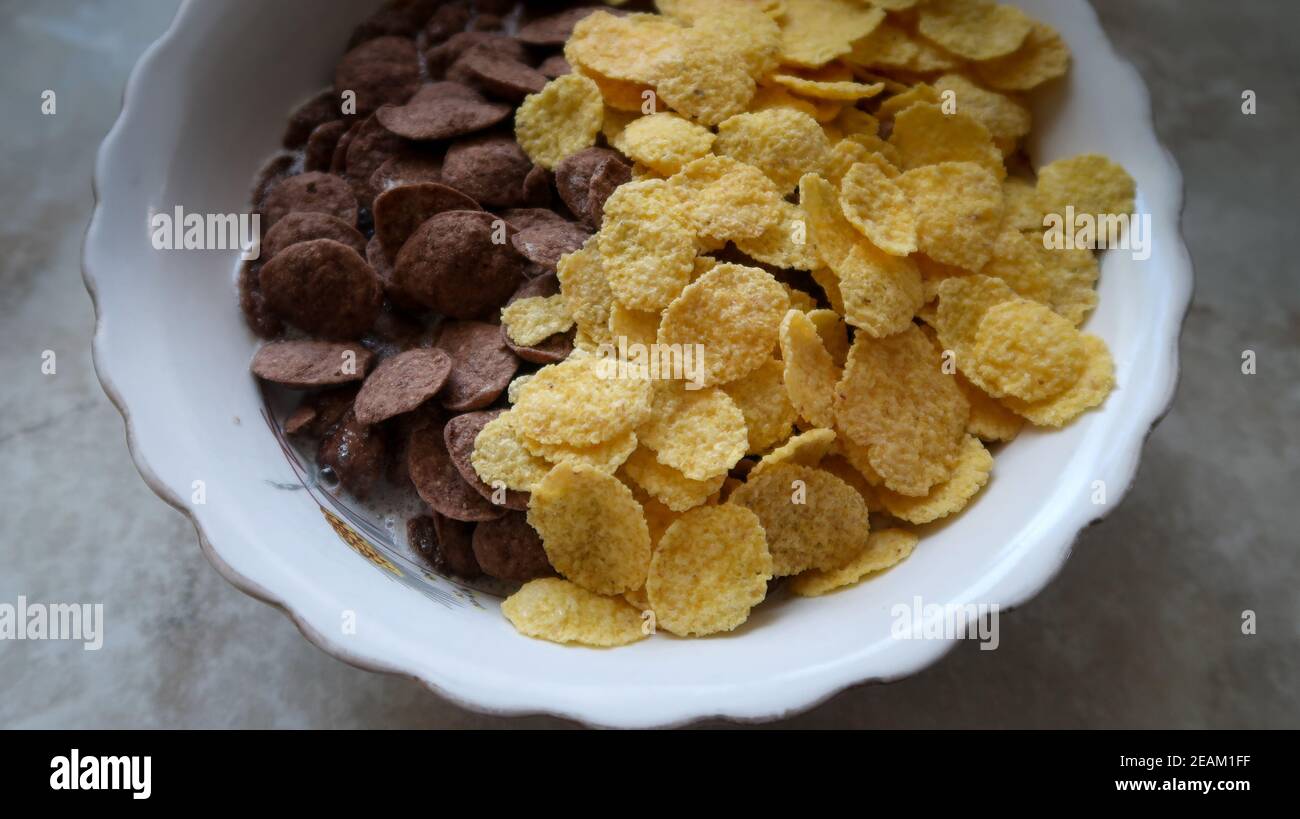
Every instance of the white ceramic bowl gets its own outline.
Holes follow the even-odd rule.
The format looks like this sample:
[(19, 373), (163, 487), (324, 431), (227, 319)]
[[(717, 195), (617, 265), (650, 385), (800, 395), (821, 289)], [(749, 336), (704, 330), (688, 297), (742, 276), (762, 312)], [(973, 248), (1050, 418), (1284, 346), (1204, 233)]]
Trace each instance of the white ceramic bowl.
[[(996, 603), (1005, 609), (1030, 599), (1061, 568), (1079, 531), (1118, 503), (1134, 474), (1144, 438), (1170, 402), (1176, 380), (1178, 335), (1191, 292), (1191, 267), (1179, 233), (1181, 175), (1153, 133), (1148, 96), (1137, 73), (1114, 53), (1085, 0), (1020, 0), (1025, 10), (1062, 30), (1076, 57), (1069, 79), (1038, 99), (1034, 165), (1082, 152), (1104, 152), (1123, 164), (1138, 181), (1139, 207), (1153, 216), (1154, 247), (1146, 263), (1114, 251), (1104, 258), (1100, 307), (1086, 327), (1106, 339), (1115, 357), (1119, 387), (1104, 405), (1061, 432), (1024, 434), (998, 455), (993, 479), (981, 497), (956, 520), (929, 533), (911, 558), (872, 582), (825, 598), (787, 600), (765, 606), (734, 636), (689, 641), (660, 637), (614, 651), (568, 648), (520, 637), (500, 615), (494, 598), (462, 589), (355, 538), (348, 548), (317, 505), (334, 506), (319, 490), (299, 491), (298, 475), (262, 416), (263, 400), (246, 367), (257, 342), (243, 324), (233, 289), (234, 253), (154, 251), (149, 240), (147, 217), (182, 204), (190, 212), (246, 211), (250, 180), (273, 151), (290, 108), (324, 85), (352, 26), (377, 4), (349, 0), (188, 0), (165, 36), (147, 51), (129, 80), (122, 115), (102, 146), (94, 178), (99, 201), (85, 244), (85, 278), (96, 304), (95, 360), (104, 388), (126, 418), (130, 447), (143, 477), (162, 498), (193, 518), (206, 556), (235, 586), (284, 610), (311, 641), (343, 660), (365, 668), (411, 676), (465, 706), (498, 713), (549, 712), (600, 725), (645, 726), (678, 723), (712, 715), (765, 719), (804, 709), (857, 682), (894, 680), (921, 670), (951, 648), (951, 641), (890, 639), (890, 606), (918, 595), (927, 603)], [(1094, 480), (1107, 483), (1107, 505), (1091, 503)], [(204, 481), (206, 503), (193, 503), (195, 481)]]

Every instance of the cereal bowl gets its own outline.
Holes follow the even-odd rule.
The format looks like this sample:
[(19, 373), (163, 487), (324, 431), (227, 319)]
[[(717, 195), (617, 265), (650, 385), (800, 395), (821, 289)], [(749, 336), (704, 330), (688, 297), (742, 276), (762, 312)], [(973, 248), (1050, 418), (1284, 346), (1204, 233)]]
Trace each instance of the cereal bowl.
[(634, 727), (677, 724), (712, 716), (758, 721), (805, 709), (851, 685), (902, 678), (941, 658), (954, 638), (898, 639), (892, 636), (896, 605), (1015, 607), (1039, 592), (1061, 567), (1081, 529), (1119, 503), (1134, 475), (1143, 441), (1170, 402), (1176, 381), (1178, 332), (1191, 294), (1191, 267), (1179, 233), (1182, 187), (1178, 170), (1153, 133), (1148, 96), (1136, 72), (1114, 53), (1085, 0), (1025, 0), (1016, 4), (1060, 30), (1076, 57), (1069, 77), (1034, 99), (1038, 129), (1027, 148), (1036, 166), (1077, 153), (1102, 152), (1124, 165), (1137, 181), (1139, 211), (1151, 214), (1151, 253), (1143, 262), (1115, 250), (1103, 256), (1099, 308), (1085, 326), (1113, 351), (1118, 387), (1103, 406), (1053, 434), (1028, 431), (999, 453), (993, 479), (975, 504), (950, 523), (930, 526), (916, 552), (904, 563), (864, 584), (818, 599), (785, 598), (756, 610), (744, 627), (727, 636), (689, 641), (663, 636), (614, 651), (566, 647), (521, 637), (500, 614), (498, 596), (431, 573), (399, 549), (390, 532), (393, 514), (362, 510), (322, 482), (278, 430), (279, 398), (262, 390), (247, 370), (258, 341), (246, 327), (232, 291), (238, 251), (159, 251), (150, 243), (150, 217), (161, 212), (238, 213), (247, 209), (247, 182), (275, 149), (286, 113), (324, 84), (352, 26), (376, 5), (345, 0), (238, 1), (220, 4), (185, 2), (167, 34), (146, 53), (130, 79), (121, 116), (101, 149), (94, 176), (98, 203), (85, 243), (84, 274), (96, 307), (95, 361), (103, 386), (126, 420), (130, 448), (143, 477), (162, 498), (192, 518), (207, 558), (237, 587), (284, 610), (309, 639), (338, 658), (364, 668), (409, 676), (466, 707), (504, 714), (547, 712), (598, 725)]

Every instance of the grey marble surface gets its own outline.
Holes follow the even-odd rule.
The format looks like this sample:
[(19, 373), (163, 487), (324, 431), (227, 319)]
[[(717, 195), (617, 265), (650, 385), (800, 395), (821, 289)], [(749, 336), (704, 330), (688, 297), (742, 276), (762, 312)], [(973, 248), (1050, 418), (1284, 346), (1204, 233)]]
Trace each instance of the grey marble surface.
[[(1107, 520), (1084, 533), (1062, 574), (1030, 604), (1003, 619), (1001, 649), (988, 653), (964, 644), (933, 668), (900, 683), (851, 690), (780, 725), (795, 727), (1300, 727), (1300, 573), (1296, 538), (1300, 477), (1300, 296), (1293, 253), (1297, 177), (1293, 148), (1300, 125), (1300, 54), (1289, 40), (1300, 20), (1300, 6), (1288, 0), (1095, 0), (1105, 26), (1122, 53), (1135, 62), (1152, 89), (1158, 130), (1187, 176), (1185, 231), (1197, 269), (1197, 294), (1183, 340), (1183, 376), (1175, 407), (1151, 438), (1133, 492)], [(176, 0), (1, 0), (0, 37), (3, 150), (0, 154), (0, 373), (0, 600), (102, 601), (107, 613), (106, 645), (96, 653), (68, 643), (0, 641), (0, 727), (532, 727), (568, 725), (546, 717), (507, 719), (468, 713), (409, 682), (352, 669), (310, 646), (285, 617), (228, 586), (200, 555), (191, 525), (150, 493), (128, 460), (121, 419), (100, 390), (88, 357), (93, 314), (79, 274), (79, 246), (91, 206), (90, 175), (95, 148), (117, 114), (123, 82), (138, 53), (167, 26)], [(1239, 94), (1248, 87), (1258, 93), (1258, 115), (1240, 115)], [(58, 115), (40, 116), (40, 93), (58, 88)], [(1238, 370), (1243, 349), (1256, 350), (1259, 374), (1245, 377)], [(1258, 634), (1243, 637), (1238, 623), (1246, 608), (1258, 613)], [(56, 375), (40, 373), (44, 350), (58, 353)]]

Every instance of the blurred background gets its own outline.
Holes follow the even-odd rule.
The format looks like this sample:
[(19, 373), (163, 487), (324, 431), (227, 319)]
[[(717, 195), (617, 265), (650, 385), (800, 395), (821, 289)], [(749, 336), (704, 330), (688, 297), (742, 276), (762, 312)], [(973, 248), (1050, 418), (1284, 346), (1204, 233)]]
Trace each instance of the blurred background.
[[(1148, 442), (1134, 489), (1106, 520), (1084, 532), (1063, 572), (1032, 602), (1002, 619), (1000, 650), (983, 653), (970, 641), (921, 674), (893, 685), (857, 687), (779, 727), (1180, 727), (1300, 727), (1300, 563), (1297, 540), (1300, 475), (1300, 296), (1293, 253), (1297, 180), (1294, 147), (1300, 127), (1300, 52), (1290, 40), (1300, 21), (1300, 5), (1289, 0), (1093, 0), (1103, 25), (1120, 52), (1137, 66), (1151, 89), (1157, 130), (1182, 167), (1186, 184), (1184, 231), (1196, 267), (1197, 291), (1182, 341), (1183, 376), (1175, 406)], [(0, 727), (492, 727), (562, 727), (572, 724), (547, 717), (501, 718), (466, 712), (411, 682), (353, 669), (313, 648), (284, 616), (229, 586), (203, 559), (191, 524), (148, 490), (128, 458), (121, 418), (103, 395), (90, 362), (93, 312), (80, 275), (80, 244), (93, 205), (90, 179), (95, 150), (117, 115), (125, 79), (141, 51), (168, 27), (177, 0), (0, 0), (0, 134), (0, 374), (0, 601), (96, 601), (105, 604), (105, 645), (92, 653), (73, 642), (0, 642)], [(58, 89), (58, 115), (40, 115), (42, 90)], [(58, 354), (58, 375), (41, 375), (41, 354), (49, 348)], [(1241, 115), (1241, 92), (1256, 91), (1258, 115)], [(1247, 608), (1257, 613), (1257, 635), (1242, 635), (1241, 616)], [(1258, 374), (1241, 375), (1241, 353), (1256, 351)]]

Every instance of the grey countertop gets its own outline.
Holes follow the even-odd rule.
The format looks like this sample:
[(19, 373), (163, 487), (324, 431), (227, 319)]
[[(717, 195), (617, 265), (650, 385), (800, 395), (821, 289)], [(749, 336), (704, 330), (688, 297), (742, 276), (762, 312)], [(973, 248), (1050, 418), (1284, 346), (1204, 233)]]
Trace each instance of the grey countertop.
[[(988, 653), (967, 642), (929, 670), (898, 683), (854, 689), (780, 725), (794, 727), (1300, 727), (1300, 562), (1297, 558), (1300, 495), (1300, 291), (1294, 254), (1300, 53), (1289, 40), (1300, 21), (1300, 5), (1287, 0), (1094, 0), (1106, 29), (1122, 53), (1137, 65), (1152, 90), (1159, 135), (1178, 158), (1186, 179), (1185, 233), (1197, 270), (1197, 292), (1182, 342), (1183, 376), (1175, 407), (1149, 440), (1135, 487), (1108, 519), (1084, 532), (1064, 570), (1036, 600), (1002, 619), (1001, 648)], [(0, 727), (538, 727), (570, 724), (546, 717), (511, 719), (473, 714), (441, 700), (414, 682), (358, 671), (316, 650), (282, 614), (237, 592), (204, 561), (189, 522), (150, 493), (128, 459), (121, 419), (103, 395), (90, 364), (92, 310), (79, 274), (80, 242), (92, 206), (90, 180), (94, 151), (117, 114), (123, 83), (138, 54), (169, 22), (176, 0), (0, 0), (4, 150), (0, 155), (0, 373), (0, 600), (102, 601), (107, 617), (105, 646), (93, 653), (73, 643), (0, 641)], [(46, 88), (59, 90), (57, 116), (40, 115), (40, 94)], [(1239, 95), (1247, 88), (1258, 93), (1258, 115), (1242, 116)], [(1241, 353), (1257, 353), (1258, 375), (1240, 374)], [(1258, 633), (1242, 635), (1242, 611), (1257, 613)], [(44, 350), (58, 353), (56, 375), (40, 371)]]

